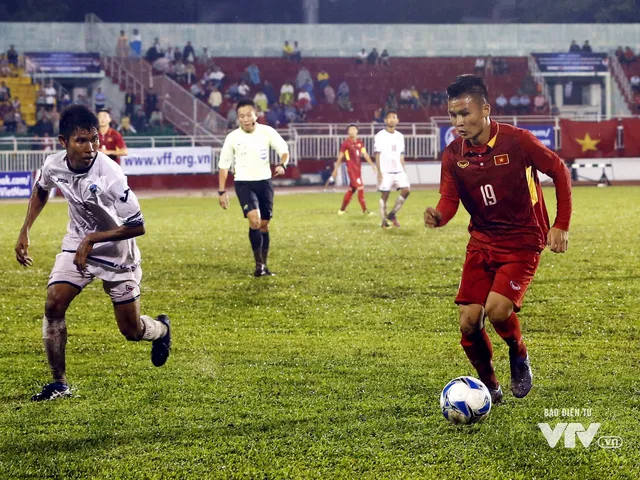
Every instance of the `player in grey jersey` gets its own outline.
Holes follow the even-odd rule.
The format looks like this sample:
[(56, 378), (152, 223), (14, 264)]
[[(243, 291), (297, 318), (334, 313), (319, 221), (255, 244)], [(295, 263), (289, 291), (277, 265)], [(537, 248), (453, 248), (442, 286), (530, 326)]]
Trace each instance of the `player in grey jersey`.
[(72, 105), (61, 113), (59, 139), (65, 150), (47, 157), (29, 202), (26, 217), (15, 248), (17, 262), (26, 267), (31, 266), (34, 260), (28, 255), (29, 231), (47, 202), (49, 189), (56, 187), (68, 201), (69, 222), (67, 234), (62, 241), (62, 252), (57, 255), (49, 280), (42, 328), (45, 350), (54, 380), (31, 398), (34, 402), (71, 396), (66, 377), (65, 349), (67, 338), (65, 313), (74, 298), (96, 277), (102, 280), (104, 290), (111, 297), (118, 326), (124, 337), (131, 341), (152, 340), (151, 360), (155, 366), (162, 366), (168, 358), (171, 345), (170, 321), (166, 315), (160, 315), (156, 319), (140, 314), (140, 284), (142, 273), (140, 266), (140, 254), (134, 238), (145, 233), (144, 221), (137, 198), (128, 186), (126, 178), (119, 165), (99, 151), (98, 119), (86, 106)]

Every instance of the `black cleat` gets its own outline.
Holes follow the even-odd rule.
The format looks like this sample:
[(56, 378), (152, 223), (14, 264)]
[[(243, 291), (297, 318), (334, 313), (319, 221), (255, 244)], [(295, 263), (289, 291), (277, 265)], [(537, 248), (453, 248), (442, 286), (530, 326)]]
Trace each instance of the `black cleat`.
[(261, 264), (257, 264), (254, 273), (254, 277), (261, 277), (266, 275), (265, 270), (266, 272), (266, 268), (265, 266)]
[(528, 354), (525, 358), (518, 357), (517, 354), (513, 354), (510, 352), (511, 385), (511, 390), (516, 398), (523, 398), (528, 394), (532, 387), (532, 373)]
[(151, 359), (154, 366), (159, 367), (165, 364), (169, 356), (171, 348), (171, 329), (169, 317), (167, 315), (161, 314), (155, 319), (164, 324), (167, 328), (166, 334), (162, 337), (157, 339), (152, 342)]
[(272, 272), (265, 266), (264, 265), (263, 276), (275, 276), (275, 273)]
[(31, 397), (31, 401), (37, 402), (42, 401), (54, 400), (60, 398), (64, 398), (71, 397), (72, 393), (67, 384), (62, 383), (58, 382), (54, 382), (44, 386), (41, 392)]
[(495, 405), (501, 402), (503, 398), (503, 393), (501, 387), (499, 385), (497, 389), (488, 389), (490, 393), (492, 405)]

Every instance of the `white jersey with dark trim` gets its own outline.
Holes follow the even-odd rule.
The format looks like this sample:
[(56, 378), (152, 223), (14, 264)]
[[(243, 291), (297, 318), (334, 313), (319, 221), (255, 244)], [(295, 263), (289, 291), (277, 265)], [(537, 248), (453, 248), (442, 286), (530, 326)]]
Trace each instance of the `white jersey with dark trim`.
[[(92, 164), (87, 169), (79, 171), (73, 169), (68, 163), (65, 150), (46, 157), (37, 186), (47, 191), (54, 187), (58, 188), (67, 200), (69, 217), (67, 233), (62, 242), (62, 251), (74, 252), (85, 236), (93, 232), (111, 230), (123, 225), (132, 226), (145, 225), (137, 197), (128, 186), (127, 179), (119, 165), (103, 153), (98, 152)], [(109, 281), (119, 281), (128, 279), (141, 262), (140, 253), (134, 238), (126, 240), (99, 243), (95, 245), (88, 258), (88, 271), (97, 277)]]

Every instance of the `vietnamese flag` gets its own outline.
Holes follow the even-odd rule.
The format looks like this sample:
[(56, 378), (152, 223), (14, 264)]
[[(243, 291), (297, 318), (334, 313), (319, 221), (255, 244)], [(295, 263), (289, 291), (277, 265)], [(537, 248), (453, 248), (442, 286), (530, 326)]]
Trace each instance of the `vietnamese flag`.
[(616, 154), (616, 144), (618, 120), (609, 120), (598, 122), (586, 122), (560, 119), (561, 139), (561, 145), (560, 156), (565, 159), (614, 157)]
[(622, 118), (623, 133), (624, 153), (624, 157), (640, 157), (640, 118)]

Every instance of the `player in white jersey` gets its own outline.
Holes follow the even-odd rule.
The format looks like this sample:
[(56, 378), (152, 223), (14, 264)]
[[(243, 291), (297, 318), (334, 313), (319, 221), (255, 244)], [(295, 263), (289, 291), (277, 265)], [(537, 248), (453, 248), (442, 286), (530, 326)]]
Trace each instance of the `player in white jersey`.
[(47, 157), (30, 199), (25, 220), (19, 235), (15, 250), (17, 261), (26, 268), (34, 262), (28, 254), (29, 232), (48, 200), (48, 191), (54, 187), (58, 188), (67, 200), (69, 217), (68, 231), (62, 242), (62, 252), (57, 255), (49, 280), (42, 328), (45, 350), (54, 380), (31, 398), (34, 402), (71, 396), (66, 377), (65, 349), (67, 338), (65, 314), (73, 299), (96, 277), (102, 280), (104, 290), (111, 297), (118, 326), (125, 338), (132, 341), (147, 340), (152, 342), (151, 360), (154, 365), (162, 366), (168, 358), (171, 345), (170, 321), (166, 315), (160, 315), (156, 319), (140, 314), (140, 284), (142, 273), (140, 266), (140, 254), (134, 238), (145, 233), (144, 221), (137, 198), (129, 187), (120, 166), (99, 150), (98, 119), (86, 106), (72, 104), (61, 113), (59, 140), (65, 149)]
[(272, 216), (274, 191), (271, 179), (272, 175), (269, 160), (269, 147), (273, 148), (280, 157), (280, 164), (276, 166), (274, 176), (284, 175), (289, 158), (288, 145), (275, 129), (269, 126), (257, 124), (256, 105), (250, 99), (238, 101), (237, 110), (240, 127), (227, 135), (219, 158), (219, 203), (224, 210), (229, 207), (229, 199), (225, 189), (229, 169), (234, 165), (234, 181), (236, 194), (245, 217), (249, 223), (249, 237), (256, 265), (254, 273), (254, 277), (269, 276), (273, 273), (267, 267), (267, 258), (270, 244), (269, 223)]
[[(405, 162), (404, 158), (405, 146), (404, 135), (396, 130), (399, 119), (395, 110), (388, 110), (385, 116), (386, 128), (375, 135), (374, 149), (378, 174), (379, 189), (381, 193), (380, 206), (380, 213), (382, 221), (382, 228), (386, 229), (390, 227), (390, 222), (396, 227), (400, 227), (396, 215), (403, 205), (410, 192), (410, 185), (405, 169)], [(387, 202), (390, 190), (395, 187), (400, 193), (391, 211), (387, 216)]]

